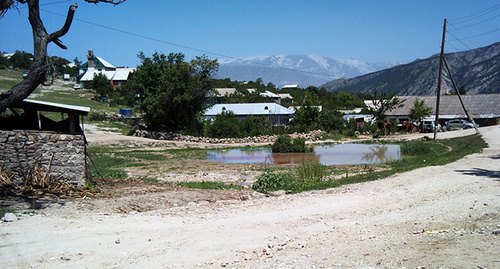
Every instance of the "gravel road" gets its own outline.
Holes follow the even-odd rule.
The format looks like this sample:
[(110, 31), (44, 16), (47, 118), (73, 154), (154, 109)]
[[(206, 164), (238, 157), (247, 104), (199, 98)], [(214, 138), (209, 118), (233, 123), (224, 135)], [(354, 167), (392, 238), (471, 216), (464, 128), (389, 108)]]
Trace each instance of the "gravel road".
[(41, 214), (23, 214), (18, 221), (0, 223), (0, 267), (5, 268), (265, 268), (438, 268), (500, 268), (500, 170), (500, 126), (479, 129), (490, 146), (481, 153), (471, 155), (449, 165), (426, 167), (379, 180), (322, 191), (315, 191), (292, 195), (252, 197), (246, 200), (230, 200), (158, 209), (146, 212), (111, 213), (98, 209), (85, 207), (85, 201), (70, 201), (62, 206), (57, 204), (43, 210)]

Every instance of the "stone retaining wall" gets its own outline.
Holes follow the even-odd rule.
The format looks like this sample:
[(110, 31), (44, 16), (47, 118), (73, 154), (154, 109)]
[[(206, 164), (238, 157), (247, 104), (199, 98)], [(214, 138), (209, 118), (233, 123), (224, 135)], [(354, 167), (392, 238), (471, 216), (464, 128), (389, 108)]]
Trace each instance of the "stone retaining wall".
[[(219, 138), (197, 137), (173, 133), (151, 132), (146, 131), (142, 130), (139, 130), (134, 133), (134, 136), (149, 138), (160, 140), (167, 140), (185, 142), (195, 142), (217, 144), (247, 143), (273, 143), (277, 139), (278, 135), (264, 136), (255, 137), (237, 138)], [(316, 140), (323, 132), (319, 130), (306, 133), (295, 133), (290, 135), (291, 139), (298, 137), (300, 137), (310, 141)]]
[(0, 163), (1, 167), (14, 173), (14, 182), (18, 184), (22, 183), (23, 176), (29, 168), (29, 167), (37, 162), (47, 169), (50, 166), (51, 175), (60, 177), (70, 183), (80, 186), (85, 184), (86, 173), (84, 136), (81, 134), (62, 134), (53, 132), (41, 131), (26, 131), (0, 131)]

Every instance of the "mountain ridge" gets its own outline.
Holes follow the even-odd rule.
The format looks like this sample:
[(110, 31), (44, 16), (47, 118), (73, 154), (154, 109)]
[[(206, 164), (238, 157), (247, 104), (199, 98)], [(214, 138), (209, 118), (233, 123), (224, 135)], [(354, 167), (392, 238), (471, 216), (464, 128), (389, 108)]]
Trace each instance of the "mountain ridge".
[[(435, 54), (425, 59), (418, 59), (412, 62), (352, 78), (344, 80), (335, 80), (322, 85), (329, 91), (337, 91), (354, 93), (357, 92), (371, 94), (375, 88), (380, 92), (391, 92), (400, 95), (431, 95), (435, 94), (437, 87), (439, 63), (439, 54)], [(454, 79), (458, 87), (464, 86), (466, 91), (470, 94), (493, 93), (500, 93), (500, 41), (491, 45), (466, 51), (445, 54), (445, 58), (449, 65)], [(443, 67), (443, 75), (442, 92), (449, 92), (454, 91), (451, 80), (447, 73), (445, 67)]]
[(344, 77), (350, 78), (392, 66), (399, 63), (395, 62), (386, 62), (369, 63), (356, 59), (334, 59), (318, 55), (287, 55), (259, 56), (228, 60), (219, 60), (220, 66), (216, 78), (229, 78), (233, 80), (246, 81), (255, 80), (261, 77), (265, 83), (271, 82), (276, 85), (296, 84), (301, 87), (314, 86), (319, 86), (333, 79)]

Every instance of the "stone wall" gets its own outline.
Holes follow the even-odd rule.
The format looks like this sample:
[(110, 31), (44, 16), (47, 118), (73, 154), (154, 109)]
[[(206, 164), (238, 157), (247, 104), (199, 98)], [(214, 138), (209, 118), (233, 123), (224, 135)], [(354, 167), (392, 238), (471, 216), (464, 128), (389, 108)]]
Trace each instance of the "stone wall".
[(56, 177), (60, 177), (70, 183), (80, 186), (85, 185), (86, 169), (84, 148), (85, 150), (84, 136), (81, 134), (62, 134), (54, 132), (40, 131), (14, 131), (0, 131), (0, 163), (1, 167), (14, 173), (14, 182), (19, 185), (22, 181), (23, 177), (29, 167), (37, 162), (46, 168), (50, 167), (51, 174)]

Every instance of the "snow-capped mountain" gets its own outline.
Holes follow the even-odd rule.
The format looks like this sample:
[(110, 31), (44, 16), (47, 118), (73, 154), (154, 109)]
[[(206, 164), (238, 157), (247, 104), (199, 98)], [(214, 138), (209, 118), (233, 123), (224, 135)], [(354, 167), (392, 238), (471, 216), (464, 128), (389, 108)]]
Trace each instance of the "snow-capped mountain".
[(261, 77), (266, 84), (271, 82), (279, 87), (288, 84), (297, 84), (301, 87), (314, 86), (319, 86), (329, 81), (340, 78), (350, 78), (377, 71), (394, 66), (399, 63), (369, 63), (355, 59), (333, 59), (316, 55), (279, 55), (275, 56), (260, 56), (241, 59), (219, 60), (220, 66), (216, 78), (229, 78), (233, 80), (244, 81), (254, 81)]

